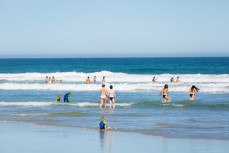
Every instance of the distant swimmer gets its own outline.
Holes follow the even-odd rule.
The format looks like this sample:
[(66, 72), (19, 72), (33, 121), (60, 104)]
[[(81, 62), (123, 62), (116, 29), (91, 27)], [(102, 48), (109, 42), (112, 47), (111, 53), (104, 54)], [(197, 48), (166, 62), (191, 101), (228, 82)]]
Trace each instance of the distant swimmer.
[(96, 82), (96, 76), (94, 76), (93, 81), (95, 84)]
[(57, 102), (60, 102), (61, 98), (61, 94), (58, 94), (58, 95), (56, 99)]
[(99, 124), (99, 130), (106, 130), (107, 129), (105, 117), (103, 116), (102, 115), (101, 120)]
[(64, 102), (69, 102), (69, 99), (67, 99), (71, 97), (71, 92), (69, 92), (65, 94), (64, 97)]
[(102, 87), (100, 91), (101, 93), (101, 95), (100, 100), (101, 98), (100, 108), (102, 108), (103, 104), (106, 109), (107, 101), (107, 89), (105, 88), (105, 84), (102, 84)]
[(88, 76), (85, 82), (86, 84), (90, 84), (91, 82), (90, 77)]
[(105, 76), (103, 76), (102, 83), (106, 83)]
[(115, 103), (116, 95), (112, 85), (110, 85), (110, 89), (109, 89), (108, 93), (110, 104), (110, 108), (113, 108), (111, 107), (115, 108)]
[(201, 89), (198, 88), (194, 85), (193, 84), (189, 91), (190, 100), (195, 100), (195, 94)]
[(170, 82), (174, 82), (174, 78), (172, 77), (171, 76)]
[(49, 79), (48, 83), (52, 83), (52, 80), (50, 76)]
[(53, 84), (55, 83), (55, 79), (54, 76), (52, 76), (51, 81), (52, 85)]
[(63, 81), (61, 80), (58, 81), (62, 84), (63, 84)]
[(160, 94), (160, 96), (162, 92), (163, 94), (163, 102), (169, 102), (170, 100), (170, 99), (168, 95), (169, 93), (168, 89), (168, 85), (166, 84), (165, 84), (163, 89), (161, 90)]
[(176, 83), (179, 83), (180, 81), (179, 76), (177, 76)]
[(155, 83), (156, 83), (156, 82), (158, 78), (154, 77), (153, 76), (152, 82)]
[(45, 81), (45, 83), (49, 83), (49, 79), (48, 76), (46, 76)]

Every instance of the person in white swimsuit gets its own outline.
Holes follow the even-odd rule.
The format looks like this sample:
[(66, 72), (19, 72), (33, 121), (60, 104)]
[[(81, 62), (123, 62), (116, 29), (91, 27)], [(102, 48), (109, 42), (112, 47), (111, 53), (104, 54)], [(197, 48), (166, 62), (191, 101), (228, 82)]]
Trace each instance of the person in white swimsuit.
[(106, 109), (107, 101), (107, 89), (105, 88), (105, 84), (102, 84), (102, 87), (100, 91), (101, 93), (100, 99), (101, 98), (100, 108), (102, 108), (103, 104)]
[(112, 85), (110, 85), (110, 88), (108, 92), (110, 104), (110, 108), (113, 108), (111, 107), (115, 108), (115, 98), (116, 96)]

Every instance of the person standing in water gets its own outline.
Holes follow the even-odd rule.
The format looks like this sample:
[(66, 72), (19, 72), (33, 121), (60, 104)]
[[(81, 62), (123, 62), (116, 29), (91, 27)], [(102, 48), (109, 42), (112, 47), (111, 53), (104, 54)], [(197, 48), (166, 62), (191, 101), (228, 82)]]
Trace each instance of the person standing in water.
[(174, 82), (174, 78), (172, 77), (171, 76), (170, 82)]
[(176, 83), (179, 83), (180, 81), (179, 76), (177, 76)]
[(88, 76), (85, 82), (86, 84), (90, 84), (91, 82), (90, 77)]
[(105, 76), (103, 76), (102, 82), (103, 84), (106, 83)]
[(63, 81), (61, 80), (58, 81), (62, 84), (63, 84)]
[(110, 85), (110, 88), (108, 92), (110, 104), (110, 108), (113, 108), (111, 107), (115, 108), (115, 99), (116, 97), (115, 92), (112, 85)]
[(155, 83), (156, 83), (157, 78), (155, 77), (153, 77), (152, 82)]
[(199, 90), (199, 88), (198, 88), (194, 85), (193, 84), (189, 91), (190, 100), (195, 100), (195, 95)]
[(52, 76), (51, 81), (52, 85), (53, 84), (55, 83), (55, 79), (54, 76)]
[(168, 95), (169, 93), (168, 89), (168, 85), (166, 84), (165, 84), (163, 89), (161, 90), (160, 94), (160, 96), (162, 92), (163, 94), (163, 102), (169, 102), (170, 100), (170, 99)]
[(48, 76), (46, 76), (45, 81), (46, 84), (49, 83), (49, 79)]
[(105, 84), (102, 84), (102, 87), (100, 91), (101, 93), (100, 100), (101, 98), (100, 108), (102, 108), (103, 104), (106, 109), (107, 101), (107, 89), (105, 88)]
[(94, 76), (93, 81), (95, 84), (96, 82), (96, 76)]
[(64, 102), (69, 102), (69, 99), (67, 99), (71, 97), (71, 92), (69, 92), (65, 94), (64, 97)]
[(52, 83), (52, 80), (50, 76), (49, 79), (48, 83)]
[(58, 95), (56, 99), (57, 102), (60, 102), (61, 98), (61, 94), (58, 94)]

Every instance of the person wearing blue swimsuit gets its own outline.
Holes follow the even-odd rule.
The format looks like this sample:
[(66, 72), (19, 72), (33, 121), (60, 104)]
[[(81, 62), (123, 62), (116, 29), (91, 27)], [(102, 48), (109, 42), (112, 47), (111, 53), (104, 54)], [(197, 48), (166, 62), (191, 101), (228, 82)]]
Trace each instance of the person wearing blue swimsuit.
[(99, 129), (101, 130), (105, 130), (107, 128), (106, 125), (106, 121), (104, 115), (103, 117), (102, 115), (101, 120), (99, 124)]
[(71, 97), (71, 92), (69, 92), (65, 94), (64, 97), (64, 102), (69, 102), (69, 99), (67, 99)]

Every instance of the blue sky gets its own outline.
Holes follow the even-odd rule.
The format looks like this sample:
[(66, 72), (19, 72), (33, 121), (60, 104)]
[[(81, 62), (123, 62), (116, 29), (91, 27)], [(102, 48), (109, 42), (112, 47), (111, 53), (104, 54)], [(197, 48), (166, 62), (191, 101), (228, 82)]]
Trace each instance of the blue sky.
[(127, 1), (123, 0), (84, 0), (80, 1), (72, 0), (19, 0), (0, 0), (0, 56), (3, 57), (69, 57), (88, 56), (92, 57), (115, 56), (229, 56), (229, 1), (225, 0), (165, 0), (161, 1), (147, 0), (131, 0)]

